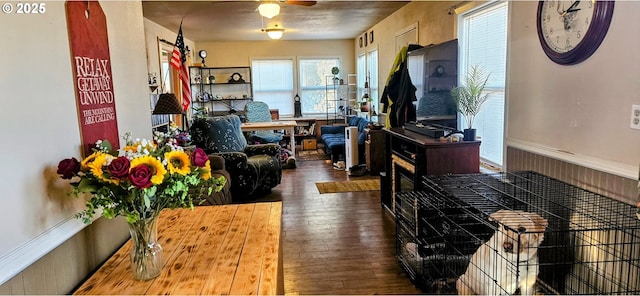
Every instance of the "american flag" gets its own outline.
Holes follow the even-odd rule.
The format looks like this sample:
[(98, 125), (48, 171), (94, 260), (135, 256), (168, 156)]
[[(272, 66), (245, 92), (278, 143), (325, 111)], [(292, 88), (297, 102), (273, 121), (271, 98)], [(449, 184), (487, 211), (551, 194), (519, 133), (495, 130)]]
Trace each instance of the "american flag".
[(170, 63), (172, 67), (178, 71), (182, 86), (183, 110), (186, 111), (191, 101), (191, 96), (189, 73), (186, 64), (185, 46), (183, 38), (182, 27), (182, 23), (181, 23)]

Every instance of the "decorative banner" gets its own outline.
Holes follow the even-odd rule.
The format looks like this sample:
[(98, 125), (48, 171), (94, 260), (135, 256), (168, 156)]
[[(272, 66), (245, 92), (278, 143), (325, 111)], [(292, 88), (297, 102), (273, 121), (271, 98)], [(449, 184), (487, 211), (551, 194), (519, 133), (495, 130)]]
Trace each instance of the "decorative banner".
[(68, 28), (79, 119), (80, 123), (83, 153), (87, 156), (91, 153), (91, 148), (97, 140), (108, 139), (114, 149), (119, 149), (119, 139), (113, 87), (106, 18), (98, 1), (66, 1), (66, 8)]

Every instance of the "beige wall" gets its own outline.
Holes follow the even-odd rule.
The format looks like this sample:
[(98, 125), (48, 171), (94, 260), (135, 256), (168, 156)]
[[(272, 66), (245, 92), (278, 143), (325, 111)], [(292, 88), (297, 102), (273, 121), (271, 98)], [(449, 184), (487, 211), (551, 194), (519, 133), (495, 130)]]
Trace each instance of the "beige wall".
[[(640, 141), (639, 131), (629, 129), (630, 106), (638, 103), (640, 68), (631, 66), (637, 64), (640, 57), (634, 50), (640, 46), (640, 36), (629, 29), (639, 27), (640, 3), (618, 1), (609, 33), (600, 48), (591, 58), (579, 65), (567, 67), (555, 65), (541, 51), (535, 28), (535, 10), (538, 2), (515, 1), (510, 3), (507, 99), (507, 143), (518, 148), (536, 146), (538, 153), (568, 151), (572, 162), (637, 177)], [(13, 71), (1, 71), (0, 86), (3, 90), (2, 132), (6, 144), (0, 146), (4, 161), (0, 176), (3, 181), (3, 207), (8, 210), (0, 218), (0, 259), (4, 260), (19, 246), (67, 221), (79, 205), (69, 204), (66, 196), (60, 194), (61, 185), (55, 177), (55, 167), (60, 159), (71, 156), (79, 157), (80, 138), (72, 79), (63, 2), (47, 2), (47, 14), (29, 17), (7, 14), (0, 18), (0, 37), (9, 42), (0, 56), (0, 65)], [(153, 73), (154, 58), (149, 46), (159, 34), (173, 43), (175, 36), (164, 30), (145, 36), (140, 2), (101, 2), (107, 16), (119, 131), (130, 131), (141, 137), (150, 137), (150, 115), (140, 110), (148, 110), (147, 65)], [(124, 223), (101, 219), (71, 238), (7, 282), (0, 285), (0, 294), (66, 294), (128, 237)], [(337, 40), (326, 42), (288, 42), (284, 41), (244, 42), (217, 42), (197, 44), (192, 53), (200, 49), (209, 50), (208, 66), (247, 66), (251, 57), (304, 56), (340, 56), (345, 69), (355, 73), (355, 40)], [(395, 45), (392, 41), (396, 31), (419, 22), (419, 44), (437, 43), (455, 38), (455, 20), (445, 12), (454, 2), (413, 2), (371, 28), (376, 33), (374, 45), (379, 48), (381, 91), (395, 54)], [(42, 250), (56, 246), (42, 246)]]
[(508, 40), (506, 138), (507, 144), (599, 170), (633, 179), (637, 179), (640, 160), (640, 130), (630, 129), (631, 104), (640, 104), (640, 85), (637, 80), (640, 75), (640, 55), (636, 52), (640, 45), (640, 36), (635, 28), (640, 27), (640, 1), (616, 1), (612, 23), (601, 46), (589, 59), (577, 65), (571, 66), (557, 65), (547, 58), (541, 48), (536, 29), (536, 15), (538, 2), (526, 1), (510, 1), (509, 34)]
[[(3, 70), (0, 75), (3, 106), (0, 110), (1, 130), (4, 139), (0, 151), (3, 156), (3, 167), (0, 171), (2, 183), (2, 203), (4, 211), (0, 218), (0, 294), (66, 294), (94, 268), (112, 253), (129, 235), (124, 223), (98, 220), (98, 224), (81, 231), (82, 223), (72, 217), (82, 205), (82, 201), (73, 199), (65, 194), (71, 188), (55, 174), (57, 164), (63, 158), (80, 156), (80, 138), (64, 3), (60, 1), (45, 2), (46, 13), (39, 15), (3, 14), (0, 18), (0, 38), (6, 42), (0, 60)], [(101, 5), (106, 15), (119, 134), (129, 131), (140, 137), (151, 138), (151, 125), (149, 109), (143, 21), (141, 3), (133, 1), (121, 2), (102, 1)]]
[(357, 37), (353, 42), (356, 56), (365, 51), (369, 51), (374, 48), (378, 48), (378, 84), (379, 94), (381, 95), (395, 58), (397, 54), (395, 40), (396, 34), (402, 30), (416, 23), (418, 26), (418, 44), (423, 45), (434, 44), (444, 42), (456, 38), (455, 31), (455, 16), (447, 14), (448, 8), (460, 2), (457, 1), (437, 1), (433, 2), (419, 1), (409, 3), (368, 30), (374, 32), (374, 42), (362, 48), (359, 47), (359, 41)]

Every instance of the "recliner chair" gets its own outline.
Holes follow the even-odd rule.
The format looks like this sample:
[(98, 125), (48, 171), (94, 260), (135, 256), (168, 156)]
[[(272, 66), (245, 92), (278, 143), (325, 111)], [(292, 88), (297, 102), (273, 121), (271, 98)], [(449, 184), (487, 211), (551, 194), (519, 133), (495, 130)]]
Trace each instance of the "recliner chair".
[(240, 118), (236, 115), (227, 115), (195, 120), (191, 127), (192, 143), (206, 152), (222, 156), (225, 161), (225, 169), (229, 172), (231, 185), (230, 189), (233, 202), (240, 202), (264, 195), (270, 192), (272, 188), (281, 183), (282, 169), (280, 161), (280, 145), (274, 144), (248, 145), (242, 132)]
[[(268, 104), (258, 101), (253, 101), (247, 103), (244, 108), (247, 122), (272, 122), (271, 115)], [(279, 143), (283, 137), (283, 133), (278, 133), (271, 131), (254, 131), (251, 136), (251, 139), (256, 141), (262, 144), (269, 143)]]

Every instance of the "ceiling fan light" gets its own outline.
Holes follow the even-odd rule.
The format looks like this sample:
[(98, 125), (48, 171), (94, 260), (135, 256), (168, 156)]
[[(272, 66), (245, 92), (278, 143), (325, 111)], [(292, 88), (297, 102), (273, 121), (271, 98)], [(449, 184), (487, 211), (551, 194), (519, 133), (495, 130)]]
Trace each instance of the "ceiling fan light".
[(260, 14), (262, 16), (270, 19), (279, 14), (280, 10), (280, 6), (276, 3), (263, 3), (258, 6), (258, 10)]
[(275, 40), (280, 39), (283, 35), (284, 29), (280, 28), (270, 28), (265, 30), (270, 38)]

